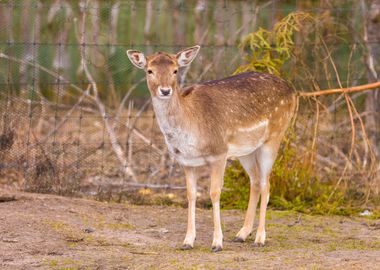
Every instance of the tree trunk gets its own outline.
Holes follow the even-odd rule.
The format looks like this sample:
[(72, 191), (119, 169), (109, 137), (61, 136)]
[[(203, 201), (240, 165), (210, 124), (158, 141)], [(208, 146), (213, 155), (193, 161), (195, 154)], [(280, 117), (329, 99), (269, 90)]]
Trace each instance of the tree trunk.
[(195, 21), (194, 42), (196, 44), (200, 44), (203, 36), (204, 34), (204, 23), (205, 13), (207, 5), (206, 1), (204, 0), (198, 0), (195, 7), (194, 12)]
[[(371, 0), (366, 8), (365, 1), (362, 0), (362, 8), (365, 9), (364, 15), (366, 16), (366, 23), (364, 31), (364, 39), (367, 50), (366, 61), (368, 78), (370, 82), (379, 81), (380, 69), (380, 28), (380, 0)], [(380, 95), (379, 91), (371, 91), (367, 93), (365, 105), (366, 109), (369, 113), (366, 118), (366, 124), (371, 142), (374, 148), (376, 156), (380, 158), (380, 150), (379, 146), (380, 142)]]
[(173, 17), (174, 35), (174, 40), (173, 44), (176, 45), (184, 46), (185, 44), (185, 30), (184, 32), (185, 26), (185, 19), (180, 9), (183, 4), (183, 0), (176, 0), (172, 2), (174, 6), (173, 8), (173, 12), (172, 19)]
[(215, 3), (215, 7), (214, 18), (216, 27), (215, 40), (215, 45), (220, 46), (224, 45), (225, 41), (225, 29), (226, 25), (225, 22), (226, 10), (224, 1), (217, 1), (216, 5)]
[[(238, 12), (232, 12), (229, 16), (229, 22), (227, 27), (228, 32), (227, 39), (227, 44), (231, 46), (236, 45), (238, 38), (238, 32), (237, 34), (238, 26), (238, 21), (237, 23), (238, 17)], [(238, 10), (237, 8), (239, 3), (237, 2), (230, 2), (229, 5), (230, 5), (230, 9), (234, 10)]]
[[(21, 12), (21, 34), (23, 42), (27, 43), (27, 44), (31, 43), (31, 37), (30, 24), (30, 4), (27, 2), (24, 7)], [(20, 78), (20, 82), (24, 83), (28, 83), (28, 67), (26, 64), (22, 63), (19, 67)], [(28, 61), (32, 60), (32, 47), (30, 46), (26, 46), (25, 45), (23, 54), (22, 59)]]
[[(118, 21), (120, 9), (120, 2), (117, 1), (117, 2), (112, 5), (110, 27), (110, 44), (115, 45), (118, 43), (117, 29), (118, 25)], [(113, 54), (116, 52), (116, 48), (117, 47), (113, 46), (111, 48), (111, 54)]]
[(153, 12), (153, 4), (152, 0), (147, 0), (146, 5), (146, 14), (145, 18), (144, 35), (146, 40), (146, 44), (150, 44), (151, 32), (151, 28)]

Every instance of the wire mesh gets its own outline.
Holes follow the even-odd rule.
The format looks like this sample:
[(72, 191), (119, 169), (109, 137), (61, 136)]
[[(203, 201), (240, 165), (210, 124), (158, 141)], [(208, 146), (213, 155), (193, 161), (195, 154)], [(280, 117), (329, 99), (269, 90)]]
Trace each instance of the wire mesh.
[[(188, 73), (186, 83), (190, 84), (197, 81), (220, 78), (231, 74), (242, 61), (241, 54), (236, 46), (241, 37), (260, 26), (271, 27), (277, 18), (297, 9), (299, 5), (298, 1), (288, 1), (279, 4), (277, 0), (261, 4), (260, 13), (257, 5), (248, 1), (92, 1), (37, 1), (10, 0), (0, 2), (0, 51), (3, 55), (0, 59), (0, 175), (7, 178), (8, 183), (29, 190), (43, 192), (70, 193), (84, 192), (95, 194), (104, 189), (118, 190), (129, 187), (149, 185), (164, 186), (183, 186), (182, 170), (168, 154), (153, 113), (143, 73), (132, 68), (125, 53), (126, 49), (139, 49), (149, 54), (156, 51), (174, 52), (184, 47), (202, 44), (201, 54)], [(349, 19), (354, 9), (348, 4), (328, 8), (314, 7), (304, 8), (305, 11), (314, 12), (330, 11), (339, 19)], [(99, 97), (95, 98), (91, 83), (85, 75), (81, 61), (80, 50), (86, 51), (85, 61), (88, 65), (97, 85)], [(359, 42), (354, 38), (344, 42), (330, 41), (329, 45), (336, 49), (336, 55)], [(315, 73), (314, 80), (322, 88), (336, 84), (336, 78), (327, 78), (322, 74)], [(309, 78), (295, 77), (291, 80), (300, 90), (310, 86)], [(358, 72), (349, 80), (356, 82), (366, 80), (366, 74)], [(84, 29), (79, 28), (84, 8), (88, 14)], [(83, 29), (86, 43), (81, 43), (78, 37)], [(338, 61), (338, 67), (343, 73), (346, 67)], [(318, 65), (318, 60), (312, 59), (312, 65)], [(116, 154), (118, 148), (122, 153), (121, 157)], [(297, 48), (306, 45), (296, 43)], [(307, 46), (316, 46), (311, 41)]]

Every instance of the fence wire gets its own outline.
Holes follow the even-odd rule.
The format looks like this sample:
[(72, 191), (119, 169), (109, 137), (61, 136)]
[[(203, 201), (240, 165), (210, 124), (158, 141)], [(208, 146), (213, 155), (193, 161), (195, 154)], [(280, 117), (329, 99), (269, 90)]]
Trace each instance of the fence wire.
[[(186, 84), (202, 80), (219, 78), (230, 75), (243, 60), (236, 44), (241, 37), (261, 26), (271, 28), (275, 19), (297, 9), (300, 4), (296, 1), (279, 4), (275, 1), (264, 2), (259, 5), (246, 1), (92, 1), (87, 6), (85, 1), (15, 1), (0, 2), (0, 179), (2, 184), (40, 192), (96, 194), (105, 190), (115, 191), (142, 186), (181, 188), (183, 184), (181, 169), (168, 154), (153, 113), (143, 72), (133, 69), (125, 53), (125, 49), (139, 49), (149, 54), (156, 51), (176, 52), (182, 48), (196, 44), (202, 44), (201, 53), (187, 74)], [(341, 19), (350, 18), (354, 9), (348, 4), (343, 6), (326, 8)], [(86, 62), (98, 88), (98, 97), (94, 92), (81, 64), (81, 49), (86, 52)], [(336, 78), (327, 78), (321, 74), (315, 74), (315, 80), (322, 88), (336, 84)], [(354, 38), (343, 44), (335, 40), (330, 44), (338, 51), (353, 45), (358, 42)], [(311, 84), (305, 77), (294, 78), (293, 83), (301, 89)], [(365, 74), (359, 72), (350, 80), (357, 83), (366, 80)], [(89, 14), (84, 29), (79, 28), (84, 9)], [(310, 7), (305, 11), (316, 12), (325, 12), (319, 7)], [(79, 37), (82, 29), (87, 42), (81, 43)], [(338, 69), (345, 70), (344, 63)]]

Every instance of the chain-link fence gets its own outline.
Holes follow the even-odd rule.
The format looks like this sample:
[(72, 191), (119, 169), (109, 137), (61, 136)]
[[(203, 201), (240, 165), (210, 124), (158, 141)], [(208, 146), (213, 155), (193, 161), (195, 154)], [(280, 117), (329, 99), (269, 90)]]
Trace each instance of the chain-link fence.
[[(292, 11), (299, 9), (314, 13), (329, 14), (338, 22), (351, 22), (347, 29), (337, 28), (334, 39), (326, 41), (335, 54), (338, 71), (346, 76), (348, 84), (357, 84), (368, 81), (362, 58), (361, 42), (349, 33), (361, 27), (363, 22), (351, 15), (356, 11), (350, 1), (337, 1), (335, 6), (315, 6), (309, 1), (97, 1), (44, 1), (10, 0), (0, 2), (0, 179), (2, 184), (42, 192), (72, 193), (81, 192), (95, 194), (104, 189), (115, 190), (144, 186), (183, 188), (182, 170), (168, 154), (152, 110), (143, 72), (133, 69), (125, 53), (126, 49), (139, 49), (149, 54), (156, 51), (174, 52), (197, 43), (202, 45), (201, 53), (186, 75), (186, 84), (203, 80), (220, 78), (231, 74), (242, 62), (242, 55), (237, 46), (239, 40), (248, 33), (257, 30), (259, 26), (271, 28), (276, 21)], [(311, 78), (294, 71), (299, 63), (289, 64), (289, 78), (298, 90), (337, 86), (337, 78), (322, 72), (321, 61), (311, 52), (306, 64), (313, 73)], [(316, 43), (303, 41), (296, 44), (296, 50), (315, 50)], [(358, 68), (352, 76), (347, 64), (349, 57)], [(330, 109), (333, 113), (340, 102), (334, 102)], [(335, 126), (326, 137), (334, 137)], [(83, 14), (88, 14), (85, 22)]]

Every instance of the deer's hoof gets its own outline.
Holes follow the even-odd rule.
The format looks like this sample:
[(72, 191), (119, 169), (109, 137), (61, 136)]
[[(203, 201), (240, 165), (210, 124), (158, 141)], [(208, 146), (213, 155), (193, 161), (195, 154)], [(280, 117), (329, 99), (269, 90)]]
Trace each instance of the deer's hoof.
[(266, 245), (263, 243), (259, 242), (255, 242), (253, 245), (253, 247), (260, 247), (258, 248), (263, 247)]
[(246, 241), (242, 238), (240, 237), (236, 237), (231, 241), (241, 243), (245, 242)]
[(179, 248), (182, 250), (190, 250), (194, 248), (190, 245), (188, 244), (184, 244)]
[(218, 252), (222, 251), (222, 247), (220, 246), (212, 246), (211, 251), (215, 253)]

